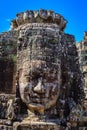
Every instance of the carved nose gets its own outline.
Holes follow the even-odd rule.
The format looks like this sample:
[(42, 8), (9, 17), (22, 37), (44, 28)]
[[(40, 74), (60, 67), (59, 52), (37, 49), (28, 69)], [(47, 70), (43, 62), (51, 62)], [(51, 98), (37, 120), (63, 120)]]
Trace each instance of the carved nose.
[(34, 91), (37, 93), (42, 93), (40, 94), (45, 93), (45, 90), (44, 85), (43, 85), (41, 80), (39, 80), (37, 85), (34, 87)]

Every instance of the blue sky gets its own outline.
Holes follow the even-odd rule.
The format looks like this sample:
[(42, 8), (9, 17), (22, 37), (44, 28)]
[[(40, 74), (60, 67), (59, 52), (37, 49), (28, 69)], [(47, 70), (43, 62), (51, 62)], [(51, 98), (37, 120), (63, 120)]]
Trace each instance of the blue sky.
[(76, 41), (80, 41), (83, 37), (84, 33), (84, 31), (87, 31), (87, 0), (1, 0), (0, 3), (0, 33), (5, 31), (9, 30), (10, 26), (10, 21), (14, 18), (16, 17), (16, 13), (19, 12), (25, 11), (28, 10), (46, 9), (50, 9), (56, 11), (54, 12), (59, 13), (63, 15), (65, 19), (69, 20), (68, 21), (67, 28), (66, 26), (65, 32), (71, 34), (75, 35)]

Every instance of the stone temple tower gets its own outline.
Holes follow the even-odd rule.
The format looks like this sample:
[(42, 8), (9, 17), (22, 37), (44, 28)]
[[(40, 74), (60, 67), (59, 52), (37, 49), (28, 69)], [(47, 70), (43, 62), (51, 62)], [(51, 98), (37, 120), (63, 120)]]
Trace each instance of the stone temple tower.
[[(63, 125), (70, 120), (74, 123), (76, 113), (72, 115), (72, 109), (76, 109), (77, 105), (75, 104), (80, 104), (84, 96), (82, 77), (79, 67), (78, 56), (76, 49), (74, 37), (71, 35), (65, 34), (64, 32), (67, 22), (61, 15), (49, 10), (42, 10), (38, 11), (27, 11), (23, 13), (17, 14), (17, 17), (15, 21), (17, 26), (15, 28), (13, 20), (12, 28), (15, 29), (17, 28), (19, 30), (19, 34), (17, 46), (17, 63), (18, 79), (18, 83), (20, 95), (21, 100), (26, 104), (28, 113), (28, 117), (23, 120), (23, 122), (19, 125), (22, 130), (22, 123), (27, 124), (25, 123), (28, 121), (32, 121), (32, 127), (34, 127), (33, 121), (35, 121), (36, 125), (40, 120), (40, 125), (43, 126), (43, 129), (57, 129), (55, 123)], [(51, 127), (49, 124), (49, 122), (53, 123)], [(48, 127), (44, 125), (48, 122)], [(43, 125), (41, 124), (46, 123)], [(40, 128), (40, 126), (37, 127)]]
[[(66, 129), (71, 128), (70, 126), (76, 125), (78, 119), (80, 115), (79, 113), (79, 109), (84, 98), (83, 82), (83, 78), (80, 69), (78, 58), (78, 54), (76, 49), (74, 36), (63, 33), (67, 23), (67, 21), (64, 17), (57, 13), (51, 10), (45, 10), (40, 10), (32, 11), (30, 10), (17, 14), (17, 18), (12, 21), (11, 25), (12, 31), (16, 31), (18, 33), (17, 42), (17, 69), (16, 98), (13, 104), (10, 100), (7, 110), (7, 120), (12, 121), (13, 125), (12, 129), (15, 130), (55, 130)], [(11, 107), (13, 109), (10, 109), (10, 105)]]

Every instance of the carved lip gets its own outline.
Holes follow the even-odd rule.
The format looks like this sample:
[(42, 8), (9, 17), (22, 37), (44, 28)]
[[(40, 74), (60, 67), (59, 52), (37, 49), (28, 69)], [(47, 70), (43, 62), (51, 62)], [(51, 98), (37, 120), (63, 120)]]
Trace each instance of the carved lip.
[(41, 113), (44, 113), (45, 106), (40, 104), (32, 103), (31, 102), (28, 106), (29, 109), (37, 111)]
[(30, 100), (31, 102), (36, 104), (37, 103), (43, 104), (47, 102), (46, 101), (50, 100), (47, 98), (30, 98)]

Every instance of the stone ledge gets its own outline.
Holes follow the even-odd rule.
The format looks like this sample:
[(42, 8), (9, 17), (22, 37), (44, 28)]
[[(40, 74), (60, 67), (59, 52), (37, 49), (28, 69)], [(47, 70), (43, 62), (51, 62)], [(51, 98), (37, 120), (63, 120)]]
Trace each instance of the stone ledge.
[(33, 122), (29, 121), (25, 121), (20, 123), (16, 122), (14, 123), (13, 126), (14, 130), (32, 130), (30, 129), (35, 130), (37, 129), (38, 130), (49, 130), (47, 129), (52, 130), (60, 130), (61, 127), (59, 127), (61, 126), (54, 123), (46, 122)]

